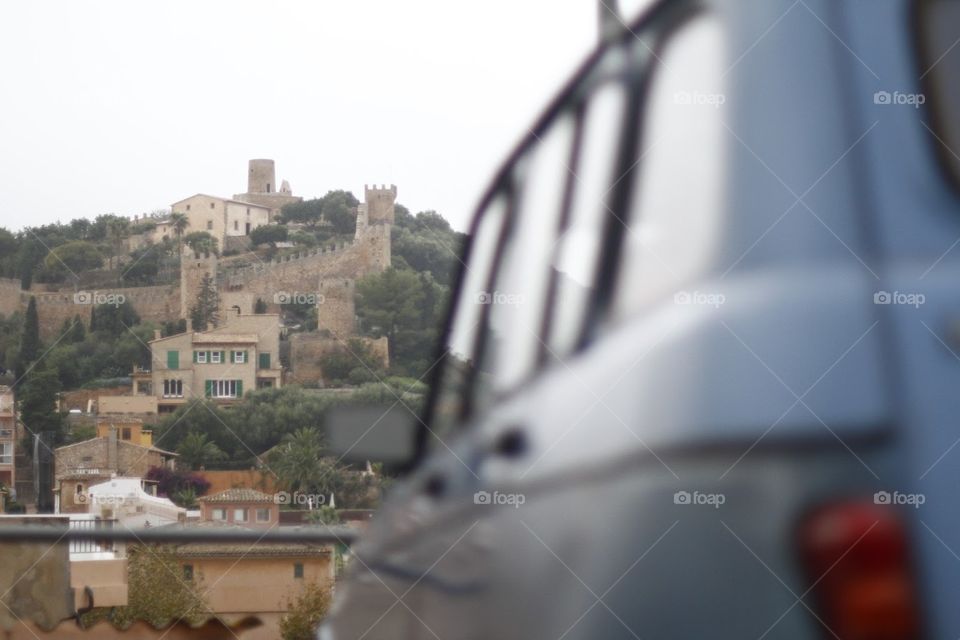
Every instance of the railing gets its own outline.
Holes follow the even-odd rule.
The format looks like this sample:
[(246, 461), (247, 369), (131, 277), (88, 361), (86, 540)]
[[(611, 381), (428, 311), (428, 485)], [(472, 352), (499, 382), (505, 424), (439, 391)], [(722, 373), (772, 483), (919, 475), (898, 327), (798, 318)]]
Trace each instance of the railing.
[(0, 526), (0, 541), (66, 542), (84, 541), (140, 543), (273, 543), (352, 544), (359, 535), (355, 529), (341, 526), (333, 527), (318, 525), (266, 531), (250, 530), (181, 528), (165, 527), (137, 529), (117, 528), (112, 527), (97, 529), (93, 527), (35, 526), (37, 525)]
[(69, 551), (72, 556), (77, 554), (109, 553), (114, 551), (113, 541), (101, 537), (104, 532), (113, 531), (114, 520), (70, 520), (69, 531), (88, 533), (91, 537), (80, 537), (74, 538), (67, 536), (69, 540)]

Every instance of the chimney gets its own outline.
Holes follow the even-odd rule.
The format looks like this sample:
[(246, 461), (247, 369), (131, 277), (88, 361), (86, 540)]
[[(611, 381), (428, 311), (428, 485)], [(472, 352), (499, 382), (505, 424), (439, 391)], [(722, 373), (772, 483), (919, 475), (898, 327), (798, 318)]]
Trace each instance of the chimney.
[(107, 466), (110, 471), (116, 471), (118, 467), (118, 447), (117, 430), (115, 426), (111, 425), (109, 430), (108, 441)]
[(154, 340), (158, 340), (162, 337), (162, 333), (160, 329), (154, 329)]

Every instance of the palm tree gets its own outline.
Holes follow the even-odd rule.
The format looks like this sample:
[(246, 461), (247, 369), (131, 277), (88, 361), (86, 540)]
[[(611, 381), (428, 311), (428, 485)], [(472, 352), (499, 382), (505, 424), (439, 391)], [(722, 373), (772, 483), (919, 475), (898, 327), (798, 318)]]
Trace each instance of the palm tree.
[(337, 465), (332, 459), (324, 458), (322, 438), (317, 430), (312, 428), (301, 428), (294, 432), (287, 434), (270, 455), (270, 469), (277, 475), (279, 484), (285, 491), (315, 494), (325, 494), (337, 475)]
[(170, 221), (177, 239), (178, 255), (182, 255), (182, 237), (185, 230), (189, 225), (189, 219), (185, 214), (178, 212), (173, 212), (170, 216)]
[(109, 263), (112, 269), (115, 265), (115, 260), (118, 258), (122, 248), (123, 239), (129, 236), (130, 221), (126, 218), (113, 216), (107, 224), (107, 236), (111, 239), (112, 253)]
[(226, 454), (213, 442), (208, 440), (206, 434), (195, 432), (190, 432), (181, 442), (176, 451), (180, 456), (181, 461), (189, 465), (190, 468), (194, 470), (205, 463), (216, 462), (226, 458)]

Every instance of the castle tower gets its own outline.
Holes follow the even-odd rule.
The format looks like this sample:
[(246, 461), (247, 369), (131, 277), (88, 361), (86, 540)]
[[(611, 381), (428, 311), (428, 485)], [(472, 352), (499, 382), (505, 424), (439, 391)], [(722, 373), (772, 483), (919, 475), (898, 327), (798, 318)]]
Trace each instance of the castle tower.
[(355, 332), (355, 323), (354, 280), (345, 278), (324, 278), (320, 280), (319, 291), (322, 296), (318, 298), (317, 311), (317, 331), (327, 331), (334, 336), (343, 339), (353, 336)]
[(277, 187), (275, 171), (275, 162), (271, 159), (252, 159), (249, 161), (248, 176), (248, 188), (247, 193), (254, 194), (274, 193), (278, 190)]
[(289, 182), (285, 179), (278, 185), (276, 178), (275, 163), (273, 159), (251, 159), (248, 163), (248, 188), (246, 193), (234, 194), (233, 199), (268, 207), (271, 209), (271, 220), (275, 219), (284, 205), (303, 201), (301, 197), (293, 195)]
[(204, 275), (208, 274), (216, 281), (217, 277), (218, 259), (215, 254), (206, 255), (193, 253), (187, 249), (181, 258), (180, 305), (180, 318), (189, 320), (190, 310), (195, 304), (199, 296), (200, 288)]
[(361, 272), (357, 275), (365, 275), (369, 273), (379, 273), (387, 269), (391, 264), (391, 231), (395, 216), (395, 202), (398, 188), (394, 185), (387, 186), (364, 186), (364, 203), (358, 206), (355, 242), (361, 258)]
[(376, 185), (370, 186), (365, 185), (364, 194), (364, 201), (367, 206), (367, 216), (370, 225), (383, 224), (391, 225), (394, 223), (395, 209), (395, 202), (397, 194), (397, 187), (394, 185), (377, 187)]

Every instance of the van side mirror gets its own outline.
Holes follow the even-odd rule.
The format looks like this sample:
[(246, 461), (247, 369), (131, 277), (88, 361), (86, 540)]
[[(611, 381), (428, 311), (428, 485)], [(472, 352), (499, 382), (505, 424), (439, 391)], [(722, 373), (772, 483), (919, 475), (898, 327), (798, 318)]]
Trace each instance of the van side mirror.
[(401, 404), (396, 405), (348, 406), (335, 407), (328, 412), (325, 424), (325, 430), (329, 448), (344, 461), (355, 462), (382, 462), (388, 465), (402, 465), (411, 462), (416, 453), (416, 440), (419, 420), (410, 410)]

